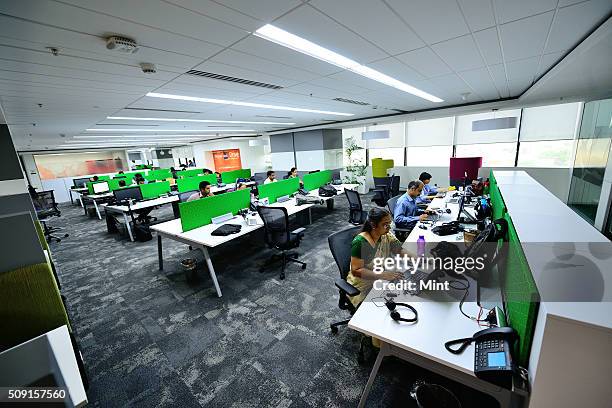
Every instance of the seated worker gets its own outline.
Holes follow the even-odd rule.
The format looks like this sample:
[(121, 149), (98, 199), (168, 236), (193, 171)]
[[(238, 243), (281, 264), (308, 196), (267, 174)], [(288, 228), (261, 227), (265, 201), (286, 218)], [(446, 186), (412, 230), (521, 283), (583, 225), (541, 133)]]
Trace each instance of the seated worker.
[(126, 183), (125, 179), (123, 179), (119, 180), (119, 184), (118, 182), (119, 187), (126, 187)]
[(264, 182), (264, 184), (268, 184), (273, 182), (277, 182), (275, 172), (271, 170), (269, 171), (267, 171), (267, 177)]
[(174, 167), (170, 167), (171, 175), (172, 173), (172, 178), (176, 179), (178, 178), (176, 172), (177, 171)]
[(125, 171), (121, 170), (116, 174), (124, 174), (124, 172)]
[(296, 167), (292, 167), (288, 173), (287, 176), (287, 178), (297, 178), (298, 176), (297, 168)]
[(466, 193), (468, 193), (472, 195), (473, 196), (481, 196), (483, 193), (484, 185), (483, 178), (479, 177), (478, 179), (472, 180), (471, 185), (467, 186), (466, 189)]
[(433, 198), (439, 193), (445, 192), (448, 190), (445, 188), (439, 188), (434, 185), (430, 184), (432, 177), (430, 173), (426, 172), (422, 172), (419, 177), (419, 179), (423, 184), (423, 190), (421, 195), (422, 201), (427, 202)]
[(417, 205), (417, 198), (421, 195), (424, 185), (421, 181), (413, 180), (408, 185), (407, 192), (397, 200), (394, 211), (394, 222), (397, 227), (405, 229), (412, 229), (418, 221), (423, 221), (427, 219), (429, 211), (420, 210)]
[(134, 177), (134, 180), (135, 184), (139, 185), (147, 183), (143, 176), (140, 173), (136, 173)]
[(212, 197), (213, 195), (210, 190), (211, 186), (211, 183), (207, 181), (201, 181), (199, 184), (199, 191), (190, 196), (187, 201), (193, 201), (202, 198), (208, 197)]
[(95, 182), (98, 181), (99, 181), (99, 177), (96, 175), (94, 175), (91, 179), (91, 181)]
[(247, 189), (248, 187), (246, 183), (242, 182), (238, 183), (238, 184), (236, 188), (236, 190), (240, 190)]
[(350, 271), (347, 277), (347, 282), (359, 289), (361, 293), (349, 299), (352, 304), (357, 307), (365, 298), (373, 286), (374, 281), (381, 279), (390, 281), (402, 278), (404, 273), (385, 271), (378, 273), (373, 272), (374, 258), (386, 258), (405, 253), (402, 249), (402, 244), (390, 231), (392, 219), (388, 211), (382, 208), (375, 207), (371, 209), (360, 233), (356, 235), (351, 244), (351, 252)]
[(211, 170), (209, 169), (205, 169), (207, 168), (203, 169), (203, 173), (204, 175), (208, 175), (213, 174)]

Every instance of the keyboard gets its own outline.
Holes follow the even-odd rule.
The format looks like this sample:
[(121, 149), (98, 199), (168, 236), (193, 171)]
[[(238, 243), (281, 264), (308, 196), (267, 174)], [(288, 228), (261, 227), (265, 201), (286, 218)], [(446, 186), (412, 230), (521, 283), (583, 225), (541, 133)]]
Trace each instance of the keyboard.
[(431, 279), (431, 274), (421, 270), (417, 269), (413, 275), (410, 270), (403, 272), (407, 282), (414, 282), (414, 290), (405, 290), (403, 294), (418, 295), (421, 293), (420, 285), (422, 284), (419, 282), (426, 282)]

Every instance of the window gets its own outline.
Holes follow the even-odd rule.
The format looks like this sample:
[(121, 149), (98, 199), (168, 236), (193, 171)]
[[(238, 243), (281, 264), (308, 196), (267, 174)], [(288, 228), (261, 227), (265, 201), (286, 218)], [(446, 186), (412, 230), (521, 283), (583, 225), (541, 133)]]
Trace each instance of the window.
[[(492, 112), (459, 116), (456, 117), (456, 141), (457, 145), (479, 145), (487, 143), (492, 143), (501, 144), (518, 141), (518, 131), (521, 113), (521, 110), (506, 110), (504, 111)], [(504, 129), (489, 130), (481, 131), (473, 131), (472, 129), (474, 120), (475, 121), (505, 118), (506, 117), (513, 117), (517, 118), (516, 127)], [(512, 166), (515, 161), (513, 156)]]
[(483, 159), (483, 167), (514, 167), (514, 165), (516, 154), (516, 143), (488, 143), (484, 144), (456, 145), (456, 157), (476, 157), (481, 156)]
[(371, 161), (373, 158), (392, 159), (395, 166), (404, 166), (404, 148), (402, 147), (400, 148), (386, 148), (368, 149), (369, 157), (369, 161), (368, 165), (371, 166)]
[(574, 142), (573, 140), (552, 140), (548, 141), (535, 141), (521, 142), (519, 151), (518, 166), (523, 167), (560, 168), (567, 168), (571, 167), (571, 158)]
[(407, 147), (407, 166), (410, 167), (416, 166), (431, 167), (448, 167), (452, 156), (452, 145), (446, 146), (411, 146)]

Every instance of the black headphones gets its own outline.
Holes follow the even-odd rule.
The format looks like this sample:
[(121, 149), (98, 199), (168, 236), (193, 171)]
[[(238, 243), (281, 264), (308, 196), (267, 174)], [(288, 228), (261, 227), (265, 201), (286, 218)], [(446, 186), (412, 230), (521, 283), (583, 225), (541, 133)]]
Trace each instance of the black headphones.
[[(385, 302), (386, 307), (391, 311), (390, 315), (393, 320), (397, 322), (401, 321), (410, 323), (418, 321), (418, 313), (415, 308), (410, 305), (406, 303), (397, 303), (392, 299), (386, 299)], [(402, 306), (407, 308), (411, 310), (415, 317), (409, 318), (403, 318), (398, 311), (395, 310), (397, 306)]]

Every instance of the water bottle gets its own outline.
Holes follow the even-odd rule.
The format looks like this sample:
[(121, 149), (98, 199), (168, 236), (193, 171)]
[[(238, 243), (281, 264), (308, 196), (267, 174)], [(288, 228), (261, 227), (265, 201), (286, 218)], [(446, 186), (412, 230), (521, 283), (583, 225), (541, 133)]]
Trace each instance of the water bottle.
[(417, 241), (417, 256), (420, 257), (424, 257), (425, 255), (425, 248), (426, 244), (425, 240), (424, 235), (420, 235)]

